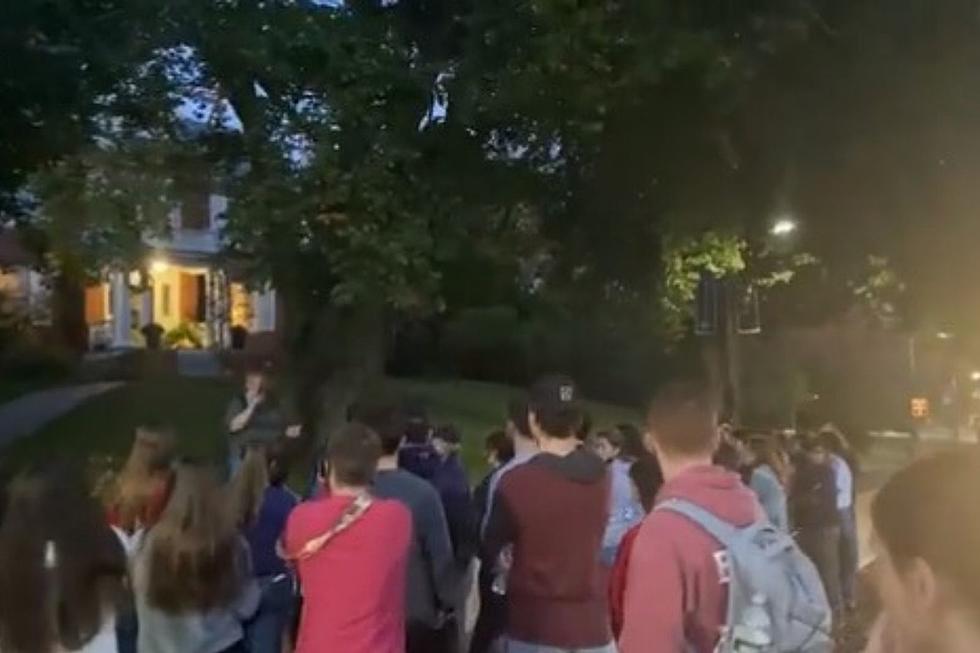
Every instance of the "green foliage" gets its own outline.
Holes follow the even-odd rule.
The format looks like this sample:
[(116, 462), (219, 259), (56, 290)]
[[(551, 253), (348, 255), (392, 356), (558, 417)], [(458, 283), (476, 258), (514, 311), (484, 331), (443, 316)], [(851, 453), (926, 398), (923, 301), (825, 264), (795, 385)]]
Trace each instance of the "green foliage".
[(199, 349), (203, 347), (203, 336), (200, 329), (197, 325), (186, 322), (181, 322), (178, 326), (167, 332), (164, 337), (164, 342), (168, 348), (176, 349), (181, 348), (190, 348)]

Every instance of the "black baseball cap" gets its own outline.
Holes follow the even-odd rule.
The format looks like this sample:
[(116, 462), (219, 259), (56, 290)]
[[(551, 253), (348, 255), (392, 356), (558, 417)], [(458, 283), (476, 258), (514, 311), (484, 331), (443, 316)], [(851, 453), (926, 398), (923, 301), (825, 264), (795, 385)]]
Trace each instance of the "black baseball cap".
[(543, 377), (532, 386), (528, 395), (529, 411), (535, 415), (538, 423), (552, 437), (566, 437), (575, 435), (581, 425), (583, 418), (583, 411), (578, 388), (573, 379), (567, 375), (556, 374)]

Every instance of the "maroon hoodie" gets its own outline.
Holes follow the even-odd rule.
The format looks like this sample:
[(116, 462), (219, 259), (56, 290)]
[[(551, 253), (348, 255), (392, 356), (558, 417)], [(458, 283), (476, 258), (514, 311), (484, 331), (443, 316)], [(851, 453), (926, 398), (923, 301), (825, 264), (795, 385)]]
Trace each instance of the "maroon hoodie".
[[(727, 619), (727, 579), (723, 578), (725, 562), (720, 555), (722, 546), (700, 527), (683, 516), (672, 512), (654, 510), (643, 522), (633, 548), (627, 575), (623, 629), (619, 641), (620, 653), (673, 653), (690, 650), (700, 653), (712, 653)], [(738, 527), (748, 526), (762, 516), (762, 511), (753, 492), (744, 486), (738, 476), (719, 467), (705, 465), (686, 470), (665, 484), (657, 497), (658, 502), (673, 498), (688, 500), (710, 511), (720, 518)]]
[(507, 636), (520, 642), (570, 649), (601, 647), (612, 642), (606, 603), (606, 588), (599, 564), (599, 553), (609, 511), (609, 484), (605, 464), (590, 451), (581, 448), (563, 457), (542, 453), (508, 472), (500, 482), (485, 534), (484, 560), (495, 560), (504, 545), (513, 544), (513, 564), (507, 580)]

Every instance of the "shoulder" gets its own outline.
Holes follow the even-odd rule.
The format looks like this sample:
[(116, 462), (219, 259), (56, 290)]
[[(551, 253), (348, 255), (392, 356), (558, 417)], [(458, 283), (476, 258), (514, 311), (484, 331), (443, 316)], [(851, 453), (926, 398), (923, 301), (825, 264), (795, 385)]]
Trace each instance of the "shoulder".
[(412, 515), (410, 511), (402, 502), (392, 499), (375, 499), (372, 505), (371, 511), (375, 514), (375, 518), (384, 525), (386, 529), (393, 529), (396, 533), (405, 535), (407, 537), (411, 530), (412, 519)]

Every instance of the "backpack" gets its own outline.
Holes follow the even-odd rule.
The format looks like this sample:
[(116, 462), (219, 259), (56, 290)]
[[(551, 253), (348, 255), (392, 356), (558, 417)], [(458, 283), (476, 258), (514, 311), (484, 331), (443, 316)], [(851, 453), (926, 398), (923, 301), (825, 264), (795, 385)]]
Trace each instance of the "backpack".
[[(766, 653), (828, 653), (833, 650), (832, 615), (823, 585), (815, 565), (802, 553), (790, 535), (776, 528), (765, 517), (744, 529), (732, 526), (698, 505), (681, 499), (669, 499), (654, 509), (670, 511), (683, 516), (698, 525), (719, 542), (727, 551), (730, 576), (728, 587), (728, 618), (715, 653), (736, 653), (742, 651), (762, 651)], [(761, 639), (742, 636), (762, 630)]]

